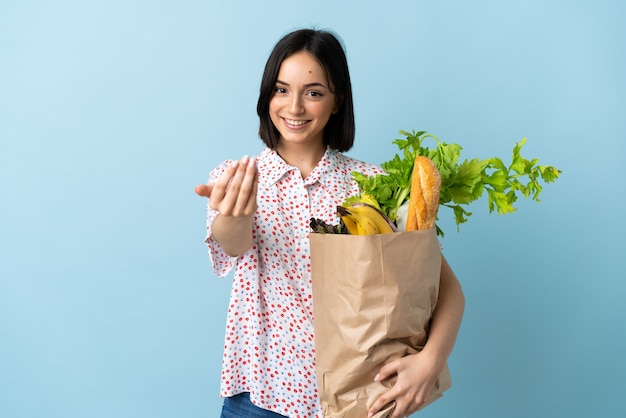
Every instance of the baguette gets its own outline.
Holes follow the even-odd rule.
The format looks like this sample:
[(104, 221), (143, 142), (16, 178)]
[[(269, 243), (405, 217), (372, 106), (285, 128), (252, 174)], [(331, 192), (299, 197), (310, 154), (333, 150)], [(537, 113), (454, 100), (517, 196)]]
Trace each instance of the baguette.
[(417, 156), (413, 168), (411, 183), (406, 230), (408, 231), (429, 229), (435, 227), (439, 202), (441, 183), (441, 177), (439, 172), (432, 160), (424, 156)]

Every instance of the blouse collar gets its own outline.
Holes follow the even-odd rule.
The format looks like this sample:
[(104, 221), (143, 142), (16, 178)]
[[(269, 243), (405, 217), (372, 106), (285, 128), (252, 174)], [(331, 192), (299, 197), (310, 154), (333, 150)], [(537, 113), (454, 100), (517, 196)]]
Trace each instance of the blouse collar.
[[(298, 168), (287, 164), (278, 154), (275, 150), (266, 147), (257, 158), (257, 162), (259, 171), (259, 182), (268, 186), (274, 185), (284, 177), (288, 173), (295, 170), (300, 176)], [(339, 162), (339, 153), (338, 151), (327, 148), (321, 159), (309, 175), (304, 181), (305, 185), (311, 185), (319, 182), (329, 186), (333, 176), (329, 174), (334, 172)]]

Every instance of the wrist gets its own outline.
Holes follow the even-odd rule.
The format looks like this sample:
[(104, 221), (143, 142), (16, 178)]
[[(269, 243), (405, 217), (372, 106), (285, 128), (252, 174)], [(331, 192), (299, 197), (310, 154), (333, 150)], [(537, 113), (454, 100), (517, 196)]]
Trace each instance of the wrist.
[(432, 367), (438, 370), (442, 370), (445, 366), (447, 361), (447, 356), (445, 351), (433, 344), (429, 344), (427, 343), (419, 354), (422, 357), (432, 365)]
[(213, 223), (212, 228), (212, 236), (227, 254), (232, 257), (236, 257), (242, 255), (251, 248), (252, 244), (253, 216), (230, 216), (218, 214)]

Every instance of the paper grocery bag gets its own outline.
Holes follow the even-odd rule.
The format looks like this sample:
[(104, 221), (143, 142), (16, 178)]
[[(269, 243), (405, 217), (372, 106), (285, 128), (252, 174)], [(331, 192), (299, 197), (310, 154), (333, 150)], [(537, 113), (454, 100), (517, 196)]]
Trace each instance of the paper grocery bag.
[[(425, 344), (428, 334), (430, 320), (438, 298), (441, 256), (435, 228), (429, 230), (415, 231), (366, 236), (311, 233), (310, 240), (317, 378), (324, 417), (341, 418), (366, 418), (368, 410), (378, 397), (388, 390), (395, 381), (374, 382), (374, 377), (383, 365), (402, 356), (419, 352)], [(438, 379), (436, 392), (429, 402), (439, 398), (452, 384), (447, 366)], [(375, 416), (380, 418), (387, 417), (393, 412), (394, 404), (390, 404)]]

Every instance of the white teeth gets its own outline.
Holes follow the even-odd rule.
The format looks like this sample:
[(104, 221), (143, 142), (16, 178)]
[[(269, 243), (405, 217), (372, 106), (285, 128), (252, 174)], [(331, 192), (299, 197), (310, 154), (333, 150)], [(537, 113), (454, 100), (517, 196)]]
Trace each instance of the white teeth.
[(305, 120), (295, 120), (285, 119), (286, 122), (290, 125), (296, 126), (300, 126), (305, 124), (309, 121)]

